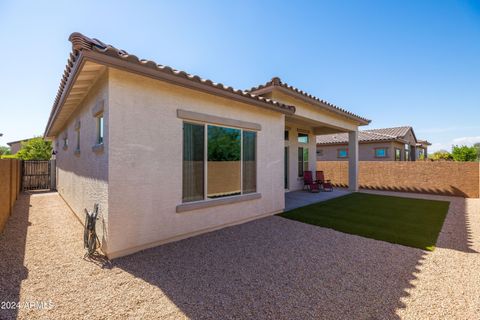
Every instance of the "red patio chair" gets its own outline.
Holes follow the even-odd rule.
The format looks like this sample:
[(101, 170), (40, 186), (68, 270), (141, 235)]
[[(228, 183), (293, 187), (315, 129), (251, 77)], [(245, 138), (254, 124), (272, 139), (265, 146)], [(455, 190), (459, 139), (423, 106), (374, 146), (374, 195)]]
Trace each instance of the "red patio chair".
[(316, 181), (318, 185), (321, 185), (323, 190), (326, 191), (333, 191), (333, 185), (332, 185), (330, 180), (326, 180), (324, 176), (324, 172), (322, 171), (316, 171)]
[(304, 188), (305, 190), (305, 186), (309, 192), (320, 192), (319, 185), (313, 178), (312, 171), (304, 171)]

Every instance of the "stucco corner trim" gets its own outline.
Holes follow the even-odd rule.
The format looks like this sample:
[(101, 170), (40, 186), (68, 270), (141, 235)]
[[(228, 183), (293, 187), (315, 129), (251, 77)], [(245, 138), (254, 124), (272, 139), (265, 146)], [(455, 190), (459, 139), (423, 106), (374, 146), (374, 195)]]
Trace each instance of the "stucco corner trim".
[(177, 117), (183, 119), (209, 123), (241, 128), (246, 129), (258, 131), (262, 130), (261, 129), (261, 124), (255, 123), (239, 120), (221, 117), (207, 114), (190, 111), (185, 110), (181, 109), (177, 109)]
[(252, 194), (247, 194), (229, 197), (194, 202), (186, 203), (181, 204), (176, 206), (176, 213), (180, 213), (200, 209), (230, 204), (246, 201), (253, 200), (261, 198), (261, 193), (250, 193)]
[(92, 147), (92, 151), (96, 153), (99, 153), (104, 151), (104, 145), (103, 143), (101, 144), (97, 144), (93, 146)]
[(92, 109), (92, 115), (95, 117), (99, 115), (104, 112), (104, 104), (105, 104), (103, 99), (98, 101), (97, 102), (93, 108)]

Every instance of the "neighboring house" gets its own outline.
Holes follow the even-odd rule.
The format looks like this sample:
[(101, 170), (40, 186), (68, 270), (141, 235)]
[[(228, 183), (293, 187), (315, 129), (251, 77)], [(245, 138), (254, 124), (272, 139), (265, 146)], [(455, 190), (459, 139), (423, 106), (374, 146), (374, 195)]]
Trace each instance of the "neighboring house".
[[(84, 220), (84, 208), (92, 209), (95, 202), (99, 203), (101, 217), (98, 230), (104, 252), (112, 259), (153, 246), (281, 212), (285, 205), (284, 190), (303, 189), (303, 171), (316, 169), (316, 134), (348, 132), (351, 151), (358, 148), (358, 126), (367, 125), (370, 121), (282, 83), (278, 78), (248, 91), (238, 90), (143, 59), (75, 32), (70, 37), (73, 49), (46, 127), (45, 137), (54, 141), (57, 161), (57, 190), (80, 219)], [(351, 190), (357, 190), (357, 157), (351, 156), (349, 164)]]
[(16, 141), (8, 142), (7, 145), (9, 145), (11, 152), (12, 155), (17, 153), (21, 148), (22, 146), (22, 142), (25, 142), (31, 139), (25, 139)]
[[(415, 161), (421, 159), (427, 159), (423, 156), (428, 154), (427, 149), (431, 144), (425, 140), (417, 140), (412, 127), (408, 126), (379, 129), (375, 129), (359, 131), (359, 161)], [(349, 160), (348, 136), (344, 133), (338, 134), (330, 134), (317, 136), (317, 161), (324, 161)]]

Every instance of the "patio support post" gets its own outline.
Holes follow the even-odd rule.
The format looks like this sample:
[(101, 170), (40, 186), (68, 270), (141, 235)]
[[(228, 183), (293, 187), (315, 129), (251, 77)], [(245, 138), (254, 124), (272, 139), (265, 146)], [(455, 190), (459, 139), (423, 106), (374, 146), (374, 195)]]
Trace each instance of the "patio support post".
[(349, 186), (348, 190), (354, 192), (358, 191), (358, 161), (359, 157), (358, 150), (358, 131), (349, 131), (348, 135), (349, 139), (348, 145), (349, 165), (349, 171), (348, 169), (349, 174), (348, 176), (349, 182), (348, 186)]

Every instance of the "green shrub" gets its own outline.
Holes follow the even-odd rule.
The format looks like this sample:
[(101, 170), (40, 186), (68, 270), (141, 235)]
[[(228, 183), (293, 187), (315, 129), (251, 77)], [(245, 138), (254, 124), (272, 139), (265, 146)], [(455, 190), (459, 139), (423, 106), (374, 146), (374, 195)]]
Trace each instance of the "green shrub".
[(443, 150), (439, 150), (431, 155), (431, 156), (428, 158), (434, 161), (449, 161), (453, 160), (453, 156), (447, 151)]
[(454, 161), (459, 161), (468, 162), (477, 161), (478, 157), (478, 151), (476, 147), (475, 146), (469, 147), (464, 145), (462, 146), (453, 146), (452, 151), (452, 156)]
[(16, 154), (16, 158), (24, 160), (50, 160), (52, 153), (52, 145), (51, 141), (46, 141), (41, 137), (37, 137), (27, 140), (29, 141), (22, 142), (22, 146), (20, 150)]

